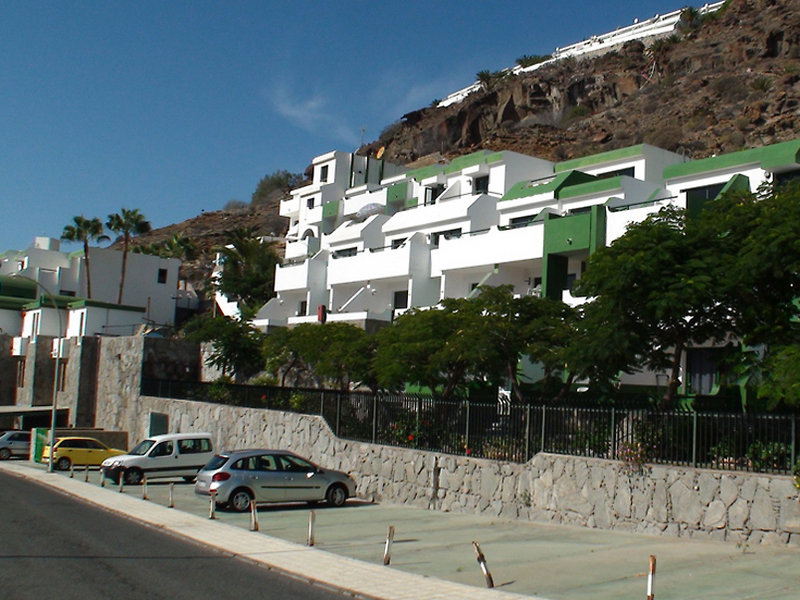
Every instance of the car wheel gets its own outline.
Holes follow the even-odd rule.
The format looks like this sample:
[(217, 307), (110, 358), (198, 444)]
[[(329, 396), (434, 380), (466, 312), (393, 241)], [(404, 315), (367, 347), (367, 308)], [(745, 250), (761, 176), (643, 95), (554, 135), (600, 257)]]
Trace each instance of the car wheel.
[(231, 509), (237, 512), (244, 512), (250, 509), (250, 503), (253, 498), (250, 492), (245, 489), (241, 488), (234, 491), (229, 498), (228, 504)]
[(346, 489), (341, 485), (333, 485), (328, 490), (326, 494), (326, 500), (331, 506), (340, 507), (346, 502), (348, 495)]
[(56, 469), (63, 471), (66, 471), (70, 469), (71, 463), (70, 459), (66, 457), (62, 457), (57, 460), (56, 465)]
[(140, 469), (133, 468), (127, 469), (124, 473), (124, 482), (129, 485), (137, 485), (141, 483), (143, 479), (143, 473)]
[(0, 460), (8, 460), (11, 456), (10, 450), (7, 448), (3, 448), (1, 449), (0, 450)]

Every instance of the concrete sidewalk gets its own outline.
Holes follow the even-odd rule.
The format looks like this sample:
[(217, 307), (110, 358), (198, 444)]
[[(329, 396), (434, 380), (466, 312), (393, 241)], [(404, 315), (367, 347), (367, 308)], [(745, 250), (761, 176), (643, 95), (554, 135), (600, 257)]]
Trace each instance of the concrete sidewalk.
[[(249, 532), (249, 515), (218, 512), (214, 521), (208, 519), (209, 501), (193, 495), (193, 485), (174, 483), (175, 510), (166, 508), (170, 484), (161, 481), (148, 484), (149, 501), (142, 500), (142, 487), (127, 487), (121, 495), (116, 488), (99, 488), (99, 472), (90, 472), (90, 483), (84, 483), (84, 472), (76, 472), (74, 480), (63, 474), (50, 474), (38, 465), (10, 460), (0, 464), (0, 469), (55, 487), (69, 494), (180, 535), (306, 579), (318, 581), (367, 597), (392, 599), (421, 598), (485, 598), (508, 599), (539, 596), (557, 600), (644, 598), (649, 554), (656, 555), (658, 562), (655, 595), (658, 600), (695, 598), (714, 599), (796, 599), (800, 593), (800, 549), (781, 547), (740, 547), (726, 543), (657, 537), (497, 519), (351, 501), (343, 508), (316, 507), (315, 549), (305, 546), (310, 508), (304, 504), (267, 506), (259, 508), (260, 532)], [(497, 587), (488, 591), (472, 550), (471, 541), (479, 541)], [(382, 566), (383, 546), (389, 524), (396, 529), (391, 568)]]

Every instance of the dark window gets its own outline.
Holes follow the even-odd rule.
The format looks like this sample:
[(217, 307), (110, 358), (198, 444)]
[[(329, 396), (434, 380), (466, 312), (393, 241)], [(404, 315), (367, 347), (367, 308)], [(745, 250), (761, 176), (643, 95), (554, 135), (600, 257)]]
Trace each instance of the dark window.
[(158, 268), (157, 282), (160, 284), (165, 284), (167, 281), (167, 276), (168, 272), (167, 269)]
[(564, 289), (572, 290), (575, 283), (577, 279), (577, 274), (573, 273), (571, 273), (567, 275), (566, 282), (566, 288)]
[(328, 173), (329, 169), (328, 165), (325, 165), (320, 168), (320, 181), (323, 182), (327, 182), (328, 178)]
[(74, 291), (60, 289), (62, 290), (59, 291), (60, 295), (74, 297), (76, 296), (76, 292)]
[(722, 190), (726, 183), (716, 184), (683, 190), (686, 194), (687, 212), (692, 216), (699, 214), (706, 202), (715, 199)]
[(312, 472), (316, 471), (315, 467), (305, 460), (298, 457), (283, 455), (277, 457), (280, 463), (281, 468), (283, 471), (298, 472)]
[(220, 455), (216, 455), (200, 470), (209, 470), (207, 471), (215, 470), (221, 467), (228, 461), (229, 457)]
[(438, 185), (426, 188), (425, 187), (424, 204), (429, 205), (435, 204), (437, 198), (441, 195), (444, 190), (444, 185)]
[(518, 228), (525, 227), (529, 225), (534, 222), (535, 215), (527, 215), (513, 218), (509, 221), (509, 226), (512, 228)]
[(203, 438), (191, 439), (180, 440), (178, 443), (179, 452), (182, 454), (188, 454), (208, 452), (211, 450), (210, 440)]
[(257, 469), (261, 471), (276, 471), (277, 467), (275, 457), (271, 455), (263, 455), (257, 457)]
[(65, 440), (58, 444), (58, 448), (67, 448), (84, 449), (88, 447), (87, 441), (82, 439), (73, 439), (71, 440)]
[(334, 254), (336, 258), (347, 257), (355, 256), (358, 251), (356, 247), (347, 248), (335, 251)]
[(720, 350), (715, 348), (691, 348), (687, 350), (687, 368), (689, 375), (689, 387), (691, 392), (695, 394), (710, 394), (713, 390), (718, 378), (719, 367), (717, 359), (719, 355)]
[(634, 177), (635, 170), (634, 167), (629, 167), (621, 169), (595, 174), (597, 178), (602, 179), (610, 178), (620, 176), (625, 176)]
[(460, 238), (462, 232), (460, 228), (448, 230), (445, 231), (437, 232), (431, 234), (431, 242), (433, 247), (438, 247), (440, 238), (443, 237), (446, 239)]
[(95, 440), (86, 440), (86, 447), (89, 449), (102, 450), (106, 449), (104, 448), (106, 447), (99, 442)]
[(169, 456), (173, 454), (173, 443), (170, 441), (166, 441), (159, 444), (151, 451), (150, 456), (153, 457), (165, 456)]
[(307, 199), (307, 208), (309, 209), (313, 209), (315, 204), (315, 200), (313, 197)]
[(407, 238), (401, 238), (393, 240), (392, 240), (391, 244), (391, 248), (394, 249), (398, 248), (405, 242)]
[(484, 194), (488, 193), (489, 189), (489, 175), (485, 176), (474, 178), (473, 188), (473, 192), (477, 194), (480, 193)]
[(23, 358), (18, 361), (17, 366), (16, 380), (17, 387), (24, 387), (25, 371), (25, 359)]
[(404, 309), (408, 307), (408, 290), (400, 290), (394, 292), (394, 309)]
[(299, 303), (299, 308), (298, 313), (299, 311), (299, 316), (305, 316), (307, 313), (307, 302), (308, 301), (304, 300)]

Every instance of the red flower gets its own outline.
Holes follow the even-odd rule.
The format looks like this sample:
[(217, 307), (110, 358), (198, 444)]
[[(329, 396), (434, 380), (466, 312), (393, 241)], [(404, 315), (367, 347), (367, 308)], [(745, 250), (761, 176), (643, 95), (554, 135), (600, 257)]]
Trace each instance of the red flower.
[(466, 454), (469, 455), (471, 454), (471, 452), (470, 448), (466, 448)]
[(265, 394), (261, 396), (261, 400), (266, 400), (267, 398)]
[(409, 442), (414, 440), (414, 436), (415, 435), (411, 434), (408, 437)]

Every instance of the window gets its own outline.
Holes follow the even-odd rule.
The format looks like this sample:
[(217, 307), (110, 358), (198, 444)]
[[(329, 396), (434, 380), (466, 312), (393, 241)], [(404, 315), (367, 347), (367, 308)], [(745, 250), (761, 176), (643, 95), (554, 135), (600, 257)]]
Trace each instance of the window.
[(168, 275), (167, 269), (159, 268), (158, 270), (157, 279), (157, 283), (162, 284), (166, 284), (167, 280), (167, 273)]
[(296, 472), (315, 472), (316, 470), (312, 464), (298, 457), (285, 455), (277, 456), (283, 471)]
[(315, 205), (315, 201), (314, 197), (312, 197), (307, 199), (307, 208), (309, 209), (313, 209)]
[(66, 368), (67, 364), (63, 360), (59, 362), (59, 368), (57, 373), (57, 377), (56, 386), (58, 391), (64, 391), (65, 387), (66, 372)]
[(444, 189), (444, 185), (438, 185), (426, 188), (425, 187), (424, 201), (424, 205), (431, 205), (435, 204), (437, 198), (443, 193)]
[(526, 227), (535, 221), (535, 215), (527, 215), (513, 218), (509, 221), (510, 228), (517, 228)]
[(703, 206), (707, 201), (712, 200), (720, 193), (725, 185), (725, 181), (717, 184), (682, 190), (686, 195), (686, 207), (689, 215), (696, 215), (702, 210)]
[(73, 297), (77, 296), (75, 291), (61, 289), (60, 292), (59, 290), (60, 295)]
[(320, 168), (320, 182), (327, 182), (328, 178), (329, 165), (325, 165)]
[(443, 237), (446, 239), (460, 238), (462, 232), (460, 228), (455, 228), (457, 229), (453, 229), (440, 232), (436, 232), (431, 234), (431, 243), (433, 247), (438, 247), (440, 238)]
[(394, 300), (393, 298), (394, 309), (404, 309), (408, 307), (408, 290), (400, 290), (394, 292)]
[(205, 438), (191, 439), (180, 440), (178, 443), (179, 452), (182, 454), (189, 454), (209, 452), (211, 451), (210, 441)]
[(86, 441), (85, 439), (86, 446), (88, 449), (99, 450), (105, 450), (106, 448), (99, 442), (95, 440), (91, 440), (87, 439)]
[(304, 300), (299, 303), (298, 314), (300, 316), (305, 316), (307, 313), (307, 302), (308, 301)]
[(486, 176), (478, 177), (473, 180), (473, 193), (477, 194), (479, 193), (483, 194), (487, 194), (489, 190), (489, 177), (487, 174)]
[(356, 247), (347, 248), (335, 251), (333, 256), (337, 258), (346, 257), (351, 257), (356, 255), (358, 251)]
[(575, 283), (577, 279), (577, 274), (573, 273), (569, 273), (567, 276), (566, 281), (566, 288), (564, 289), (572, 290)]
[(397, 238), (399, 239), (392, 240), (391, 243), (391, 247), (392, 249), (396, 249), (400, 247), (405, 242), (407, 238)]
[(634, 167), (626, 167), (628, 168), (619, 169), (601, 173), (596, 174), (596, 178), (603, 179), (610, 178), (620, 176), (625, 176), (634, 177), (635, 171)]
[(150, 454), (151, 457), (169, 456), (173, 454), (173, 443), (170, 441), (166, 441), (159, 444), (154, 448)]

